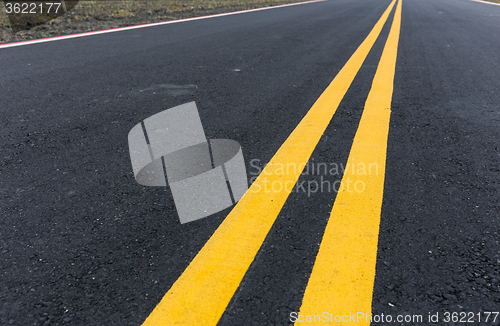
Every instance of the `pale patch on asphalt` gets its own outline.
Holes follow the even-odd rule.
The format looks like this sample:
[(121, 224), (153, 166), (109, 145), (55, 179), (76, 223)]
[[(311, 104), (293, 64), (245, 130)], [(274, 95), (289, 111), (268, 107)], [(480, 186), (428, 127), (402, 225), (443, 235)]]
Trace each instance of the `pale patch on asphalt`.
[(186, 95), (190, 95), (194, 94), (194, 90), (198, 88), (196, 85), (190, 84), (185, 85), (165, 84), (157, 84), (146, 88), (140, 89), (134, 93), (143, 93), (147, 92), (155, 94), (163, 94), (174, 97), (179, 96)]

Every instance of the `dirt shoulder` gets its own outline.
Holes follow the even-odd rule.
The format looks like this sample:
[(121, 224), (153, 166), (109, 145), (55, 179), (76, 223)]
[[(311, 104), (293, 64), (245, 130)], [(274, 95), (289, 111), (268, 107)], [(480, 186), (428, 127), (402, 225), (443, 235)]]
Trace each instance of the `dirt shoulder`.
[(118, 0), (114, 1), (102, 0), (82, 0), (67, 14), (57, 18), (43, 25), (37, 26), (29, 30), (13, 33), (4, 5), (0, 3), (0, 43), (5, 43), (85, 32), (148, 23), (208, 15), (277, 5), (290, 3), (301, 2), (301, 0), (245, 0), (241, 1), (227, 0), (185, 0), (181, 1), (171, 0)]

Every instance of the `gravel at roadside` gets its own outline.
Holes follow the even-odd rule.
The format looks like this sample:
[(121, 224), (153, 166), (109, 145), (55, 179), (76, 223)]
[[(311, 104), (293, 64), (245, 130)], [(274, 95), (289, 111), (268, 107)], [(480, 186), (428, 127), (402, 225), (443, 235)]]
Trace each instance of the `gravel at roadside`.
[(298, 2), (302, 0), (246, 0), (242, 1), (226, 0), (187, 0), (183, 1), (169, 0), (135, 0), (99, 1), (84, 0), (79, 2), (77, 6), (67, 14), (49, 22), (43, 25), (37, 26), (29, 30), (13, 33), (4, 6), (0, 4), (0, 43), (6, 43), (64, 35), (141, 24), (222, 13)]

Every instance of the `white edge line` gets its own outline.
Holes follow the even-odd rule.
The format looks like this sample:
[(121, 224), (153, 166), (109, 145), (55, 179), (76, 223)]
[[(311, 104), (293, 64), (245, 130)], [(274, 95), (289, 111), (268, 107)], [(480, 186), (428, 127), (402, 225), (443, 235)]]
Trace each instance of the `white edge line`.
[(122, 31), (165, 25), (170, 24), (179, 23), (198, 20), (239, 14), (265, 10), (312, 3), (325, 1), (327, 0), (313, 0), (311, 1), (299, 2), (295, 3), (279, 5), (245, 10), (225, 13), (203, 16), (181, 19), (160, 22), (143, 24), (102, 30), (81, 33), (68, 35), (58, 36), (46, 38), (31, 40), (10, 43), (0, 44), (0, 48), (6, 48), (15, 47), (32, 44), (42, 43), (61, 40), (76, 38), (87, 36), (103, 34)]
[(469, 0), (472, 1), (482, 3), (484, 3), (492, 5), (500, 6), (500, 3), (490, 2), (490, 1), (474, 0)]

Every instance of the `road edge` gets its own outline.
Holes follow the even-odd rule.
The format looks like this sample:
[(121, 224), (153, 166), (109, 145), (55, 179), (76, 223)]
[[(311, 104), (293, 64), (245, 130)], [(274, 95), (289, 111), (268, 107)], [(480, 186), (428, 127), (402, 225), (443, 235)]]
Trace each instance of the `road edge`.
[(311, 1), (300, 2), (266, 7), (250, 9), (232, 12), (187, 18), (151, 23), (142, 24), (94, 31), (44, 38), (24, 41), (0, 44), (0, 49), (5, 48), (17, 47), (25, 45), (43, 43), (61, 40), (77, 38), (87, 36), (99, 35), (103, 34), (150, 27), (179, 23), (198, 20), (221, 17), (226, 16), (266, 10), (313, 3), (327, 1), (325, 0), (309, 0)]

